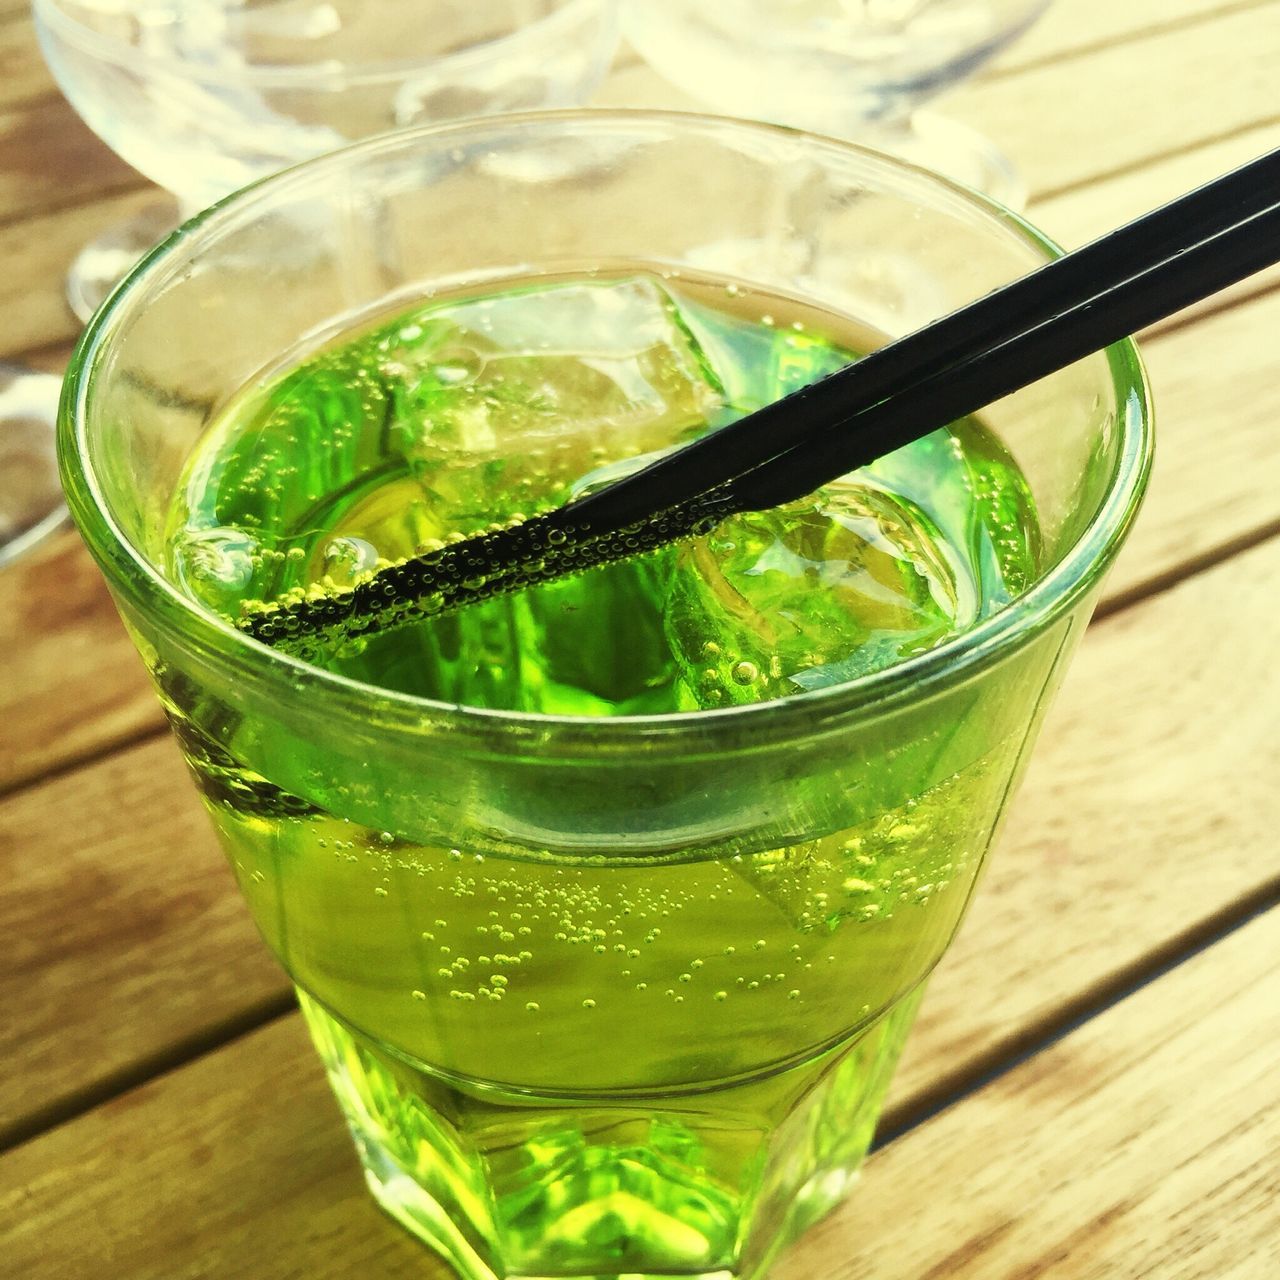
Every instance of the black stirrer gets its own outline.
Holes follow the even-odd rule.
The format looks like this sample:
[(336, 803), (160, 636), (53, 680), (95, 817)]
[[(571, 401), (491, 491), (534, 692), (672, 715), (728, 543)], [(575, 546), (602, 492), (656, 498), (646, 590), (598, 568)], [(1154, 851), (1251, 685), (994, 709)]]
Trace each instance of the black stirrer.
[(350, 590), (286, 605), (262, 605), (238, 624), (256, 638), (306, 654), (333, 628), (347, 636), (400, 623), (634, 554), (709, 528), (733, 513), (778, 505), (891, 451), (1280, 260), (1280, 152), (1279, 148), (818, 381), (585, 497), (506, 529), (473, 537), (380, 571)]
[(763, 509), (792, 500), (921, 436), (920, 423), (940, 425), (968, 414), (1280, 260), (1280, 194), (1277, 203), (1146, 270), (992, 346), (977, 351), (870, 406), (849, 414), (840, 429), (799, 430), (804, 439), (759, 467), (735, 477), (728, 486), (737, 510)]

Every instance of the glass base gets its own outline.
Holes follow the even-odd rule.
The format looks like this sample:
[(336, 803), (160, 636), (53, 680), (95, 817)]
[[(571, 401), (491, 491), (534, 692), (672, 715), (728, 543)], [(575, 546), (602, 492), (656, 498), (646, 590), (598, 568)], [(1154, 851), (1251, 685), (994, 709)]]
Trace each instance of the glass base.
[(919, 1000), (919, 988), (844, 1044), (771, 1075), (690, 1093), (540, 1097), (493, 1083), (450, 1080), (361, 1035), (300, 991), (301, 1006), (355, 1140), (371, 1191), (383, 1208), (469, 1280), (757, 1280), (780, 1250), (846, 1195), (870, 1144), (883, 1098)]
[(73, 262), (65, 281), (65, 296), (72, 312), (80, 321), (86, 323), (144, 254), (166, 237), (179, 225), (182, 215), (175, 199), (159, 198), (131, 218), (110, 228), (83, 247)]
[(994, 143), (977, 130), (928, 112), (916, 112), (900, 121), (870, 127), (851, 139), (886, 152), (963, 184), (1018, 212), (1025, 209), (1028, 197), (1026, 184), (1012, 163)]
[(60, 377), (0, 362), (0, 567), (20, 556), (65, 522), (68, 516), (59, 485), (55, 448), (55, 425), (61, 385)]

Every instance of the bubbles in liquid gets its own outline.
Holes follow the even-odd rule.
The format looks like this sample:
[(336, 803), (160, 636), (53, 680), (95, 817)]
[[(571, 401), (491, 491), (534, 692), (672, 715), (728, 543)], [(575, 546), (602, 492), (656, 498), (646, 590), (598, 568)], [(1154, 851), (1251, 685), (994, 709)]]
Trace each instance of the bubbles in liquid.
[[(379, 568), (419, 554), (433, 555), (482, 530), (497, 531), (633, 470), (671, 448), (837, 368), (851, 353), (775, 299), (766, 306), (737, 284), (668, 286), (637, 275), (523, 285), (482, 298), (441, 298), (300, 364), (276, 385), (234, 408), (191, 466), (173, 545), (175, 576), (201, 601), (231, 616), (244, 606), (349, 591)], [(674, 513), (695, 536), (678, 547), (446, 613), (453, 591), (492, 591), (490, 566), (448, 562), (440, 584), (409, 607), (389, 580), (380, 584), (382, 614), (307, 654), (345, 674), (423, 696), (496, 708), (564, 714), (651, 714), (760, 701), (851, 679), (924, 651), (1016, 594), (1035, 571), (1034, 511), (1017, 471), (975, 424), (961, 424), (796, 504), (723, 522), (697, 513)], [(530, 578), (588, 563), (558, 530), (523, 569)], [(643, 551), (651, 535), (627, 531), (610, 541), (610, 555)], [(279, 636), (297, 633), (297, 620), (278, 615), (269, 622)], [(412, 624), (391, 632), (383, 622), (404, 615)]]

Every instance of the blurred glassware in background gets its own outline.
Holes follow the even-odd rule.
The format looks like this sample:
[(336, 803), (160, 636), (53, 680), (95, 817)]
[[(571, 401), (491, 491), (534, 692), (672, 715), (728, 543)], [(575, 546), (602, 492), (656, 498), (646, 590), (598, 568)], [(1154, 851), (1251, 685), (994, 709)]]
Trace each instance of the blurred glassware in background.
[(1050, 0), (622, 0), (623, 33), (654, 69), (679, 88), (720, 111), (848, 138), (887, 151), (965, 183), (1016, 209), (1026, 204), (1026, 189), (1009, 160), (984, 136), (966, 127), (917, 110), (919, 104), (967, 76), (1028, 27), (1046, 8)]
[(4, 566), (65, 521), (68, 515), (61, 498), (53, 446), (53, 427), (59, 398), (61, 378), (0, 361), (0, 567)]
[(173, 194), (177, 201), (148, 211), (133, 225), (114, 229), (81, 252), (68, 277), (67, 298), (78, 318), (87, 319), (126, 270), (179, 220), (249, 182), (304, 159), (372, 134), (433, 120), (581, 104), (606, 73), (617, 43), (616, 0), (34, 0), (33, 9), (43, 53), (66, 98), (93, 131), (126, 161)]
[[(67, 274), (66, 297), (78, 319), (87, 320), (141, 255), (193, 213), (255, 179), (351, 141), (397, 127), (464, 116), (577, 105), (586, 100), (607, 71), (618, 41), (616, 0), (32, 0), (36, 29), (45, 58), (66, 98), (91, 129), (121, 157), (171, 193), (83, 248)], [(57, 479), (53, 431), (60, 379), (0, 363), (0, 567), (66, 519)]]

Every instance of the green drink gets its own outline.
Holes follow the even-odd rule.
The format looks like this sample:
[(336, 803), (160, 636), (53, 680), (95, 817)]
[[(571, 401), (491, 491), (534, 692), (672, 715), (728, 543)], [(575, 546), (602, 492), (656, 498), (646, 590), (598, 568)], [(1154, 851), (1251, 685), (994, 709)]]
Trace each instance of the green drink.
[[(733, 283), (596, 274), (574, 280), (531, 282), (420, 306), (331, 340), (323, 352), (289, 353), (276, 380), (257, 380), (211, 427), (176, 496), (170, 531), (169, 572), (190, 598), (230, 617), (302, 593), (345, 589), (387, 564), (568, 501), (672, 448), (829, 374), (883, 340), (844, 319)], [(1039, 532), (1029, 487), (998, 438), (966, 420), (781, 510), (740, 516), (691, 544), (390, 632), (332, 645), (316, 659), (338, 674), (416, 696), (502, 710), (566, 715), (670, 713), (757, 701), (846, 681), (923, 652), (1010, 602), (1038, 571)]]
[[(1036, 410), (959, 423), (783, 509), (733, 518), (702, 539), (383, 633), (337, 640), (314, 665), (262, 650), (228, 625), (244, 608), (347, 586), (389, 561), (548, 507), (835, 368), (880, 338), (776, 270), (766, 280), (638, 252), (662, 227), (634, 230), (630, 254), (593, 245), (600, 180), (545, 178), (557, 220), (584, 190), (579, 253), (608, 267), (477, 272), (461, 282), (432, 262), (442, 286), (388, 289), (378, 270), (342, 273), (341, 290), (251, 343), (233, 314), (214, 349), (241, 352), (197, 395), (190, 346), (155, 355), (156, 310), (101, 323), (98, 412), (97, 488), (109, 490), (124, 438), (135, 491), (119, 488), (112, 517), (150, 568), (127, 571), (86, 519), (257, 923), (291, 977), (380, 1203), (469, 1277), (758, 1277), (781, 1245), (840, 1196), (858, 1169), (924, 981), (957, 928), (1007, 795), (1104, 563), (1131, 511), (1145, 456), (1139, 418), (1118, 429), (1124, 361), (1067, 382), (1046, 420), (1078, 418), (1068, 484), (1009, 428)], [(181, 299), (204, 321), (255, 291), (241, 265), (265, 225), (249, 197), (195, 230), (206, 281), (153, 264), (152, 301)], [(528, 163), (493, 172), (492, 157), (546, 160), (584, 121), (472, 126), (491, 149), (446, 151), (475, 180), (527, 184)], [(389, 141), (315, 164), (299, 178), (399, 192), (383, 166), (400, 154), (432, 192), (438, 251), (450, 212), (446, 179), (427, 180), (411, 141)], [(675, 167), (690, 140), (737, 158), (758, 143), (766, 173), (778, 135), (717, 122), (611, 125), (657, 130)], [(900, 170), (815, 143), (819, 161), (899, 200)], [(1102, 544), (1079, 548), (1122, 475), (1128, 489)], [(1015, 259), (1034, 245), (982, 211)], [(211, 247), (224, 257), (229, 288), (207, 270)], [(624, 174), (637, 156), (619, 145), (611, 173)], [(367, 234), (383, 253), (386, 209)], [(297, 190), (297, 217), (314, 216), (315, 200)], [(173, 431), (187, 404), (197, 430)], [(347, 238), (334, 259), (362, 261)]]
[[(264, 797), (252, 779), (201, 752), (199, 700), (173, 706), (214, 819), (263, 933), (295, 981), (349, 1118), (390, 1178), (383, 1192), (392, 1207), (432, 1238), (417, 1188), (425, 1187), (477, 1256), (543, 1277), (577, 1260), (633, 1273), (656, 1262), (690, 1275), (730, 1267), (746, 1212), (810, 1213), (861, 1158), (923, 971), (954, 929), (983, 852), (967, 816), (990, 809), (991, 769), (906, 781), (909, 796), (862, 821), (808, 830), (800, 844), (667, 845), (638, 861), (625, 834), (590, 844), (495, 840), (455, 847), (454, 832), (379, 831), (348, 821), (341, 795)], [(836, 369), (853, 354), (804, 323), (784, 300), (639, 276), (526, 286), (411, 310), (332, 347), (237, 401), (195, 454), (174, 508), (170, 572), (194, 598), (228, 611), (312, 587), (329, 590), (390, 561), (565, 500), (619, 469)], [(1035, 572), (1038, 531), (1027, 486), (1000, 444), (975, 423), (961, 423), (797, 504), (734, 520), (692, 543), (337, 648), (329, 666), (347, 677), (433, 700), (551, 715), (666, 714), (758, 700), (839, 682), (925, 650), (1008, 601)], [(767, 1142), (801, 1096), (811, 1114), (783, 1173), (766, 1158)]]

